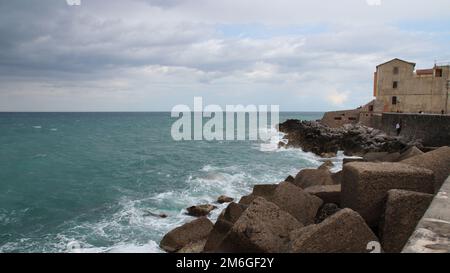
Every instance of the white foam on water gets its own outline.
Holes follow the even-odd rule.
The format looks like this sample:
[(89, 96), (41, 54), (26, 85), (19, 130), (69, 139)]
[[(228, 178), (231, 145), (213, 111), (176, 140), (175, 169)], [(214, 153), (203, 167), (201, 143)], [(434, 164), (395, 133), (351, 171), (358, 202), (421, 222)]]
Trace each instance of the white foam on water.
[(38, 125), (39, 126), (33, 126), (34, 129), (42, 129), (42, 126)]

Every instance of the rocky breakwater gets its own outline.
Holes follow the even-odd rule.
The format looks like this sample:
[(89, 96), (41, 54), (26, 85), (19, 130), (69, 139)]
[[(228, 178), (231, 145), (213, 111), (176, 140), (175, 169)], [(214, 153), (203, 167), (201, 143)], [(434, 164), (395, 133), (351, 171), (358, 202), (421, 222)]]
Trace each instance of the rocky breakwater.
[(374, 162), (346, 162), (339, 175), (330, 172), (330, 163), (326, 162), (317, 170), (301, 170), (296, 177), (288, 177), (287, 181), (273, 184), (255, 185), (252, 193), (241, 198), (239, 202), (232, 202), (221, 213), (217, 221), (213, 223), (204, 216), (169, 232), (160, 243), (161, 248), (169, 252), (196, 253), (204, 252), (215, 253), (362, 253), (376, 251), (397, 253), (401, 251), (436, 194), (435, 187), (443, 183), (442, 178), (450, 176), (450, 147), (444, 147), (425, 153), (413, 147), (405, 151), (397, 157), (403, 161), (392, 163), (380, 162), (380, 157)]
[(300, 148), (307, 152), (311, 152), (325, 157), (334, 155), (339, 151), (343, 151), (347, 155), (363, 155), (369, 152), (385, 152), (390, 153), (400, 151), (412, 146), (422, 147), (420, 141), (411, 142), (399, 137), (388, 136), (383, 132), (379, 130), (361, 125), (355, 125), (349, 124), (339, 128), (331, 128), (316, 121), (287, 120), (286, 122), (279, 124), (279, 130), (286, 134), (287, 144), (281, 141), (280, 146), (285, 146), (289, 147)]

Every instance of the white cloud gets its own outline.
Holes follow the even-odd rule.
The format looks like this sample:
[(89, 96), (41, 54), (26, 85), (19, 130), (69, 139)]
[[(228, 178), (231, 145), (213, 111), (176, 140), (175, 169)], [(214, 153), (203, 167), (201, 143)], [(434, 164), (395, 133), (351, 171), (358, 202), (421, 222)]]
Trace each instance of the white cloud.
[[(433, 4), (423, 1), (383, 1), (381, 6), (371, 7), (364, 0), (288, 1), (231, 0), (227, 1), (181, 0), (163, 1), (155, 0), (113, 1), (91, 0), (76, 8), (39, 2), (44, 8), (42, 13), (35, 13), (33, 5), (29, 7), (16, 1), (1, 2), (0, 7), (0, 35), (5, 38), (0, 41), (0, 110), (54, 110), (64, 107), (68, 110), (169, 110), (176, 103), (189, 103), (194, 95), (202, 94), (213, 103), (280, 103), (282, 110), (327, 110), (334, 107), (354, 107), (369, 101), (372, 91), (372, 74), (376, 65), (391, 58), (401, 57), (425, 66), (432, 65), (433, 59), (450, 59), (442, 31), (426, 32), (398, 27), (398, 22), (434, 22), (435, 18), (444, 18), (450, 14), (450, 1), (434, 0)], [(241, 24), (252, 24), (257, 30), (240, 31)], [(231, 26), (231, 31), (224, 33), (219, 29), (224, 24)], [(258, 31), (268, 35), (257, 35)], [(402, 5), (408, 5), (407, 12)]]

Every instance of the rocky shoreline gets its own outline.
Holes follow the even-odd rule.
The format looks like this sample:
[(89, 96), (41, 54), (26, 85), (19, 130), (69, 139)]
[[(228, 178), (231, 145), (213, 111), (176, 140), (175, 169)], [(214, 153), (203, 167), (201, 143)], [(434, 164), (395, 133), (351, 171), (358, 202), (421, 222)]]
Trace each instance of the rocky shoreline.
[(363, 253), (376, 251), (397, 253), (401, 251), (442, 184), (450, 174), (450, 147), (442, 147), (429, 151), (422, 146), (420, 142), (410, 142), (398, 137), (388, 136), (379, 130), (357, 125), (351, 125), (336, 129), (329, 128), (317, 122), (289, 120), (279, 125), (280, 131), (286, 134), (287, 146), (299, 148), (326, 157), (332, 157), (339, 151), (343, 151), (347, 155), (358, 155), (362, 158), (344, 160), (343, 170), (334, 174), (330, 170), (334, 163), (327, 161), (317, 169), (302, 169), (295, 177), (289, 176), (285, 181), (273, 184), (255, 185), (251, 194), (243, 197), (237, 202), (226, 196), (220, 196), (217, 203), (229, 203), (214, 224), (207, 217), (216, 206), (208, 204), (187, 208), (188, 214), (198, 218), (167, 233), (160, 243), (160, 247), (167, 252), (192, 253), (340, 253), (352, 252)]

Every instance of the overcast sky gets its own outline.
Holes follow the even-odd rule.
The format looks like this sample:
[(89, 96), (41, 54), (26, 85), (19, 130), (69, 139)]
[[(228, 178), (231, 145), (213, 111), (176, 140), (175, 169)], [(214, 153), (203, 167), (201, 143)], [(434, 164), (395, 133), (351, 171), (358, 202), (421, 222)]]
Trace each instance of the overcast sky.
[(205, 104), (279, 104), (282, 111), (321, 111), (356, 107), (372, 99), (373, 74), (376, 65), (396, 57), (416, 62), (419, 68), (430, 68), (436, 60), (450, 62), (450, 0), (320, 0), (130, 0), (126, 1), (82, 0), (81, 6), (70, 6), (63, 0), (0, 0), (0, 111), (165, 111), (177, 104), (193, 105), (193, 96), (203, 96)]

